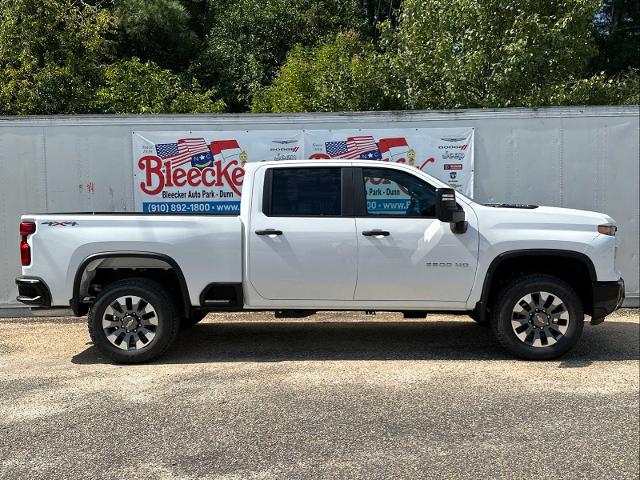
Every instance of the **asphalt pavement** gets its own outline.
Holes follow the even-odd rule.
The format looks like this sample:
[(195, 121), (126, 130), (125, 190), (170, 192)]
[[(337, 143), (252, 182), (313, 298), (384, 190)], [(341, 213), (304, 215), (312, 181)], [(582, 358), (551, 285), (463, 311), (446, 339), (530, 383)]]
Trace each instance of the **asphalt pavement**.
[(578, 348), (555, 362), (528, 362), (514, 359), (500, 349), (488, 330), (465, 317), (431, 316), (425, 321), (405, 321), (400, 315), (327, 312), (302, 320), (276, 320), (268, 314), (209, 315), (204, 322), (181, 334), (176, 345), (165, 357), (146, 365), (121, 366), (109, 364), (90, 343), (84, 318), (26, 318), (0, 319), (0, 478), (23, 479), (107, 478), (184, 479), (257, 479), (570, 478), (639, 479), (639, 429), (640, 323), (639, 310), (621, 310), (598, 326), (587, 325)]

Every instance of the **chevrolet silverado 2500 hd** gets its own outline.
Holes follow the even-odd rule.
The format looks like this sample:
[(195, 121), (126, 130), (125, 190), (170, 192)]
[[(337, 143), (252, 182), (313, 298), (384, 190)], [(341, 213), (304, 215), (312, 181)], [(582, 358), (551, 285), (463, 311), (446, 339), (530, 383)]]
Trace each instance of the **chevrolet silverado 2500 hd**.
[(429, 311), (466, 313), (479, 323), (489, 323), (498, 341), (510, 352), (525, 359), (551, 359), (574, 347), (582, 332), (585, 313), (595, 325), (622, 303), (624, 284), (614, 265), (617, 228), (612, 218), (600, 213), (529, 205), (480, 205), (448, 188), (445, 184), (415, 168), (396, 163), (342, 160), (308, 160), (247, 164), (239, 216), (211, 216), (136, 214), (64, 214), (24, 215), (20, 223), (22, 274), (17, 280), (20, 302), (36, 307), (70, 306), (77, 316), (88, 314), (89, 333), (95, 345), (114, 361), (131, 363), (149, 360), (163, 353), (174, 340), (180, 327), (195, 323), (210, 311), (272, 310), (283, 316), (302, 316), (321, 310), (380, 310), (404, 312), (406, 318), (424, 317)]

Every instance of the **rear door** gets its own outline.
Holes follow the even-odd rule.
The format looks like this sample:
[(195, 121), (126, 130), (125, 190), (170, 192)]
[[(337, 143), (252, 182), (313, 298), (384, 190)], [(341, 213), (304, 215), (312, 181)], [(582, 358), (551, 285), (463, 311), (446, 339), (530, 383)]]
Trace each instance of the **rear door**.
[(347, 191), (351, 184), (351, 169), (337, 166), (314, 167), (274, 166), (256, 172), (256, 185), (263, 179), (264, 187), (262, 198), (252, 198), (251, 218), (248, 251), (248, 273), (251, 284), (261, 297), (272, 300), (352, 300), (356, 282), (357, 245), (352, 207), (353, 198)]

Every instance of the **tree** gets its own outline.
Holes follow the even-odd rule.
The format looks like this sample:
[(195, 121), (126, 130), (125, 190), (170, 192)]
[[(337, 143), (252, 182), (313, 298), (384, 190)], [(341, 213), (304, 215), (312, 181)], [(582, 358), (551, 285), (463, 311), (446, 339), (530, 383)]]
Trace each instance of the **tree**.
[(108, 10), (76, 0), (0, 0), (0, 112), (5, 115), (34, 114), (84, 113), (89, 111), (94, 91), (101, 79), (101, 69), (111, 58), (112, 45), (109, 39), (115, 29), (115, 20)]
[(359, 0), (228, 0), (212, 4), (212, 27), (206, 39), (206, 46), (191, 69), (204, 84), (217, 86), (232, 111), (245, 110), (253, 93), (270, 82), (275, 72), (284, 61), (289, 50), (297, 43), (306, 46), (314, 45), (336, 32), (352, 29), (358, 30), (366, 25), (366, 19)]
[(630, 70), (621, 75), (609, 76), (605, 73), (589, 74), (588, 66), (597, 51), (592, 31), (593, 16), (599, 5), (599, 0), (453, 0), (404, 0), (397, 24), (387, 21), (381, 27), (382, 35), (376, 47), (367, 41), (359, 41), (353, 36), (338, 35), (335, 40), (314, 49), (296, 47), (270, 86), (259, 93), (251, 106), (254, 111), (364, 110), (385, 108), (430, 109), (558, 105), (563, 104), (617, 104), (638, 102), (640, 79), (637, 71)]
[(402, 1), (400, 0), (362, 0), (363, 7), (366, 13), (369, 23), (374, 26), (388, 19), (394, 22), (397, 17), (397, 13), (401, 7)]
[(594, 17), (594, 32), (599, 53), (592, 61), (592, 70), (596, 72), (604, 71), (610, 74), (620, 73), (630, 68), (635, 69), (640, 69), (640, 2), (636, 0), (604, 0), (601, 6)]
[(123, 114), (132, 113), (157, 114), (162, 113), (207, 113), (224, 111), (224, 102), (215, 99), (215, 90), (203, 90), (194, 78), (188, 83), (170, 71), (162, 68), (150, 61), (142, 62), (136, 58), (131, 59), (120, 61), (109, 66), (105, 73), (104, 84), (97, 90), (94, 102), (94, 107), (103, 113)]
[(119, 32), (118, 52), (120, 58), (136, 56), (146, 60), (151, 60), (163, 67), (176, 71), (185, 69), (193, 57), (197, 55), (200, 42), (197, 34), (192, 29), (192, 17), (184, 5), (177, 0), (115, 0), (114, 14), (118, 20)]
[(386, 58), (378, 53), (370, 43), (360, 41), (356, 33), (338, 34), (334, 39), (314, 48), (307, 48), (297, 45), (288, 56), (285, 64), (279, 72), (272, 85), (262, 90), (255, 96), (251, 111), (276, 112), (363, 110), (380, 110), (398, 108), (399, 104), (394, 102), (391, 85), (388, 84), (388, 67), (385, 63)]
[(234, 111), (303, 111), (534, 106), (565, 104), (638, 103), (640, 80), (640, 3), (636, 0), (60, 0), (0, 0), (0, 115), (45, 114), (219, 111), (222, 107)]
[(591, 37), (592, 16), (598, 6), (598, 0), (488, 0), (480, 2), (472, 0), (453, 0), (449, 2), (438, 0), (405, 0), (400, 19), (400, 29), (394, 41), (397, 48), (396, 64), (398, 73), (405, 81), (406, 105), (411, 108), (501, 107), (531, 105), (531, 98), (544, 98), (545, 91), (556, 86), (582, 78), (588, 61), (597, 52)]
[(529, 105), (611, 105), (640, 104), (640, 76), (637, 71), (631, 71), (608, 78), (604, 72), (586, 78), (578, 79), (574, 81), (555, 85), (544, 91), (537, 97), (533, 94), (529, 99)]

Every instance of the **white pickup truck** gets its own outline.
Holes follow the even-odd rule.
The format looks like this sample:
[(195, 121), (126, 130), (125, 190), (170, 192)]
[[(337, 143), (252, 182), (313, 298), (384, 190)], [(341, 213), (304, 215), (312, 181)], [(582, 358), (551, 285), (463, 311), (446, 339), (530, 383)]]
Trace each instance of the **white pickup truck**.
[(490, 325), (498, 341), (511, 353), (526, 359), (552, 359), (572, 349), (582, 333), (585, 313), (595, 325), (622, 304), (625, 286), (615, 266), (617, 228), (612, 218), (602, 213), (528, 205), (479, 205), (414, 167), (386, 162), (341, 160), (307, 160), (247, 164), (239, 216), (215, 216), (114, 213), (23, 215), (20, 223), (22, 274), (17, 280), (20, 302), (36, 307), (70, 306), (77, 316), (88, 314), (89, 333), (95, 345), (114, 361), (128, 363), (147, 361), (163, 353), (173, 342), (180, 327), (194, 324), (210, 311), (271, 310), (280, 316), (306, 316), (320, 310), (378, 310), (403, 312), (406, 318), (423, 318), (429, 311), (468, 314), (479, 323)]

